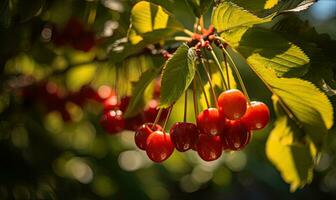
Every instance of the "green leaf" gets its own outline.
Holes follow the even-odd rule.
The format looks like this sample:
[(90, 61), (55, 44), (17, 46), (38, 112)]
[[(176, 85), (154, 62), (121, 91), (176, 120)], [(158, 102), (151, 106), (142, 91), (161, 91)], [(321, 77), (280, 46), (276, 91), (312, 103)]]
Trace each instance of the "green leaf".
[(285, 39), (280, 35), (276, 33), (269, 30), (258, 28), (252, 28), (247, 30), (241, 38), (238, 44), (232, 44), (234, 48), (243, 55), (252, 66), (261, 66), (275, 70), (278, 76), (294, 77), (298, 77), (302, 76), (308, 72), (309, 66), (309, 59), (305, 53), (298, 47)]
[(269, 87), (274, 94), (280, 98), (290, 112), (290, 117), (298, 123), (305, 136), (309, 138), (317, 149), (320, 149), (328, 131), (333, 125), (333, 108), (327, 96), (311, 83), (302, 79), (292, 78), (277, 78), (274, 71), (261, 67), (254, 66), (253, 69)]
[(187, 44), (182, 44), (176, 51), (171, 58), (167, 61), (162, 73), (161, 90), (161, 95), (160, 99), (161, 107), (166, 108), (176, 102), (188, 87), (193, 79), (195, 74), (195, 68), (196, 56), (194, 50), (188, 47)]
[(158, 75), (160, 71), (160, 68), (151, 68), (149, 69), (143, 73), (139, 79), (134, 85), (133, 89), (132, 90), (132, 97), (126, 112), (125, 113), (125, 117), (128, 118), (136, 115), (143, 106), (144, 93), (147, 87)]
[(219, 6), (215, 8), (212, 14), (212, 20), (211, 22), (219, 33), (227, 32), (231, 32), (233, 29), (238, 28), (249, 28), (256, 24), (259, 24), (271, 21), (273, 16), (270, 16), (263, 18), (258, 17), (238, 6), (230, 2), (224, 2), (219, 5)]
[(219, 32), (224, 41), (243, 55), (252, 66), (259, 65), (269, 68), (271, 68), (276, 71), (278, 76), (303, 76), (308, 70), (309, 59), (302, 50), (279, 35), (269, 30), (259, 28), (251, 27), (255, 24), (266, 22), (271, 20), (271, 17), (264, 18), (260, 18), (237, 6), (231, 3), (222, 3), (219, 7), (214, 10), (212, 18), (212, 23)]
[(193, 11), (194, 14), (198, 17), (199, 17), (205, 13), (207, 12), (207, 11), (210, 7), (212, 3), (212, 0), (185, 0), (189, 6), (190, 6)]
[(275, 127), (270, 134), (266, 144), (266, 154), (268, 158), (275, 166), (280, 172), (284, 180), (291, 185), (290, 189), (293, 193), (297, 189), (302, 187), (312, 181), (313, 175), (314, 160), (316, 157), (316, 151), (311, 144), (309, 140), (307, 140), (299, 145), (295, 144), (285, 144), (282, 142), (285, 138), (289, 138), (301, 133), (300, 130), (286, 115), (283, 110), (279, 103), (278, 98), (273, 98), (275, 110), (277, 111), (277, 120), (275, 123)]
[(129, 31), (129, 38), (132, 43), (136, 44), (145, 38), (149, 38), (156, 41), (164, 40), (172, 36), (179, 31), (183, 31), (183, 25), (177, 21), (175, 17), (163, 8), (162, 7), (146, 1), (142, 1), (136, 4), (135, 4), (131, 11), (131, 25)]

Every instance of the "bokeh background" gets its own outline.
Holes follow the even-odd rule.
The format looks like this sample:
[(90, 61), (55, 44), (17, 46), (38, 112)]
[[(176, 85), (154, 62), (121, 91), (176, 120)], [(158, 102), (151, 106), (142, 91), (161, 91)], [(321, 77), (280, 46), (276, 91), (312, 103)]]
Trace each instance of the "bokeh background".
[[(3, 0), (0, 4), (0, 133), (0, 199), (164, 199), (306, 199), (336, 199), (336, 136), (332, 132), (328, 137), (328, 142), (315, 169), (313, 183), (293, 193), (289, 193), (289, 187), (282, 179), (279, 173), (265, 157), (265, 143), (272, 124), (264, 130), (255, 133), (252, 141), (244, 151), (226, 153), (218, 160), (208, 163), (199, 159), (195, 152), (181, 153), (175, 151), (172, 157), (162, 164), (155, 164), (148, 159), (145, 153), (137, 149), (133, 141), (134, 133), (130, 131), (125, 131), (115, 136), (107, 135), (99, 124), (102, 106), (92, 101), (80, 106), (69, 102), (65, 104), (71, 120), (65, 120), (59, 111), (46, 112), (37, 96), (31, 101), (26, 101), (22, 95), (22, 88), (33, 80), (38, 81), (47, 80), (57, 84), (62, 90), (76, 92), (84, 85), (89, 84), (96, 89), (103, 85), (115, 85), (115, 63), (98, 61), (107, 57), (106, 51), (112, 43), (126, 35), (129, 24), (129, 11), (134, 2), (128, 0)], [(57, 48), (51, 43), (51, 27), (63, 25), (72, 17), (87, 21), (97, 36), (104, 38), (94, 49), (88, 52), (77, 51), (70, 47)], [(299, 17), (309, 22), (320, 33), (325, 33), (336, 40), (336, 0), (321, 0), (309, 9), (300, 13)], [(271, 106), (270, 94), (259, 80), (252, 74), (242, 60), (239, 66), (252, 99), (263, 100)], [(175, 0), (173, 7), (168, 7), (186, 27), (192, 28), (194, 19), (191, 11), (182, 0)], [(183, 100), (176, 105), (168, 123), (168, 127), (174, 122), (182, 120)], [(121, 84), (126, 86), (125, 93), (129, 92), (130, 79), (120, 79)], [(190, 121), (194, 121), (191, 105), (187, 116)], [(162, 60), (158, 59), (154, 64), (159, 65)], [(153, 1), (164, 5), (165, 1)]]

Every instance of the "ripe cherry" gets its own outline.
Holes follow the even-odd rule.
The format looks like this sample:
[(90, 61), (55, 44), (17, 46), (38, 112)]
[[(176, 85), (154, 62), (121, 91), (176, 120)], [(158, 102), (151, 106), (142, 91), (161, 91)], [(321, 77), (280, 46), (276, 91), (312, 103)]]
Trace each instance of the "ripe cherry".
[(200, 134), (198, 138), (198, 141), (196, 145), (198, 154), (203, 160), (208, 161), (212, 161), (217, 159), (221, 156), (222, 152), (222, 143), (220, 137), (221, 136), (213, 136), (206, 134)]
[(264, 128), (267, 124), (270, 118), (270, 112), (268, 108), (264, 103), (256, 101), (252, 101), (248, 107), (246, 112), (242, 119), (243, 122), (249, 129), (254, 130), (259, 130)]
[(125, 126), (125, 120), (123, 116), (123, 112), (119, 110), (111, 110), (109, 111), (104, 113), (100, 120), (100, 123), (105, 130), (109, 133), (114, 134), (119, 132), (123, 130)]
[(221, 93), (218, 99), (218, 104), (220, 113), (227, 118), (231, 120), (234, 120), (239, 119), (245, 114), (247, 107), (247, 102), (246, 98), (242, 92), (238, 90), (234, 89), (232, 89)]
[[(111, 110), (118, 109), (120, 104), (119, 105), (118, 99), (116, 95), (113, 95), (111, 96), (105, 100), (104, 99), (103, 104), (104, 112), (107, 112)], [(125, 111), (121, 109), (119, 109), (122, 111)]]
[(197, 119), (197, 125), (200, 131), (201, 132), (205, 134), (214, 135), (221, 133), (225, 121), (223, 119), (220, 115), (218, 109), (214, 108), (210, 108), (208, 109), (207, 109), (198, 114)]
[(146, 152), (148, 156), (152, 161), (160, 163), (169, 158), (169, 156), (173, 153), (174, 149), (174, 146), (170, 138), (170, 135), (166, 133), (163, 131), (154, 131), (147, 139), (147, 143)]
[[(158, 107), (159, 105), (159, 101), (155, 99), (151, 99), (153, 100), (150, 100), (145, 108), (144, 113), (144, 118), (145, 122), (154, 122), (157, 115), (159, 111)], [(163, 109), (163, 110), (160, 117), (160, 121), (166, 118), (167, 117), (168, 111), (167, 109)]]
[(227, 123), (225, 130), (227, 130), (221, 134), (221, 137), (223, 144), (225, 150), (240, 150), (246, 146), (249, 142), (251, 137), (251, 133), (250, 131), (244, 124), (241, 120), (229, 120)]
[(130, 101), (131, 97), (129, 96), (123, 96), (120, 101), (120, 111), (121, 109), (124, 113), (126, 111)]
[(173, 143), (176, 149), (181, 152), (184, 152), (192, 148), (196, 145), (196, 143), (199, 133), (199, 131), (196, 125), (192, 123), (180, 122), (178, 122), (173, 125), (170, 130), (170, 136)]
[(161, 126), (157, 124), (153, 127), (153, 124), (151, 123), (147, 123), (145, 124), (144, 124), (139, 127), (138, 128), (135, 133), (134, 140), (135, 138), (135, 142), (137, 146), (137, 147), (143, 150), (146, 150), (147, 144), (146, 142), (148, 137), (155, 131), (162, 131), (162, 127)]
[(141, 114), (138, 114), (138, 115), (126, 119), (126, 129), (132, 131), (136, 131), (144, 122), (143, 118)]

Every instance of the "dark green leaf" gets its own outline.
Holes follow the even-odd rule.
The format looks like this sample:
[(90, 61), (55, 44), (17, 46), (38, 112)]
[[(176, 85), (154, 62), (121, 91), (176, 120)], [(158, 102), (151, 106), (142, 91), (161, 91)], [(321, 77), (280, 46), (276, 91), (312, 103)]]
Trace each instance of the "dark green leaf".
[(205, 13), (207, 12), (207, 11), (210, 7), (212, 3), (212, 0), (185, 0), (187, 3), (191, 8), (196, 16), (199, 17)]
[(167, 61), (162, 74), (161, 91), (161, 95), (160, 99), (161, 107), (166, 108), (170, 106), (180, 98), (180, 97), (188, 87), (193, 79), (195, 74), (195, 62), (196, 56), (194, 50), (190, 48), (185, 44), (182, 44), (176, 51), (171, 58)]

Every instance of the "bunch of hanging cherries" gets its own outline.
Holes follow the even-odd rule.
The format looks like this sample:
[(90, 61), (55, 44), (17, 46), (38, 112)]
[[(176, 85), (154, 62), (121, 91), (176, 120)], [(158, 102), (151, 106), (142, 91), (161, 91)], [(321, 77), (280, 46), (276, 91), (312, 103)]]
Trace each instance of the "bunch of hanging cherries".
[[(175, 123), (170, 129), (169, 133), (165, 132), (165, 126), (170, 114), (172, 107), (168, 109), (168, 115), (165, 111), (165, 122), (162, 128), (158, 123), (161, 118), (162, 109), (157, 112), (157, 119), (152, 123), (145, 123), (136, 129), (134, 139), (138, 148), (145, 151), (151, 160), (159, 163), (164, 161), (171, 156), (175, 148), (181, 152), (185, 152), (189, 150), (197, 151), (199, 157), (205, 161), (213, 161), (221, 157), (223, 151), (237, 151), (242, 149), (250, 142), (252, 135), (252, 131), (263, 129), (267, 124), (270, 118), (270, 112), (266, 104), (258, 101), (250, 101), (247, 95), (244, 85), (244, 93), (236, 89), (228, 89), (216, 97), (213, 91), (213, 96), (216, 103), (215, 107), (207, 106), (209, 107), (196, 115), (196, 124), (184, 121)], [(207, 29), (209, 30), (204, 30), (203, 34), (196, 34), (188, 44), (190, 46), (194, 46), (201, 61), (201, 57), (200, 49), (204, 49), (212, 51), (211, 43), (215, 44), (225, 51), (225, 45), (215, 39), (214, 28)], [(165, 52), (164, 57), (168, 59), (172, 56)], [(212, 79), (208, 76), (210, 84)]]

